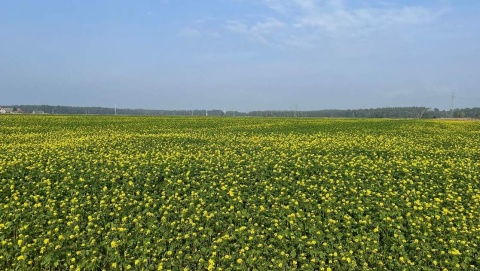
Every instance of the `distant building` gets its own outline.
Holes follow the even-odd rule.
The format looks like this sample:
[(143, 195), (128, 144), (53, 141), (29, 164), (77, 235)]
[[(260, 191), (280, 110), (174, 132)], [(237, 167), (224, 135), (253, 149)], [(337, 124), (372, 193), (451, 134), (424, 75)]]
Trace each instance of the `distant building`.
[(13, 108), (0, 108), (0, 113), (5, 114), (9, 114), (14, 113), (14, 112)]
[(45, 112), (43, 111), (33, 111), (32, 114), (45, 114)]

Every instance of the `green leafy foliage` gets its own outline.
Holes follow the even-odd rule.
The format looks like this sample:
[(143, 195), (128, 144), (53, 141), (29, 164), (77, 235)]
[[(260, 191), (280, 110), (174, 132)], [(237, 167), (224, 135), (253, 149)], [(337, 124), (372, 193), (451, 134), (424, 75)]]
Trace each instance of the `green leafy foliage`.
[(100, 116), (1, 116), (0, 121), (2, 131), (0, 149), (0, 270), (263, 270), (443, 270), (475, 270), (480, 264), (480, 122), (470, 121), (410, 120), (362, 120), (175, 117), (177, 118)]

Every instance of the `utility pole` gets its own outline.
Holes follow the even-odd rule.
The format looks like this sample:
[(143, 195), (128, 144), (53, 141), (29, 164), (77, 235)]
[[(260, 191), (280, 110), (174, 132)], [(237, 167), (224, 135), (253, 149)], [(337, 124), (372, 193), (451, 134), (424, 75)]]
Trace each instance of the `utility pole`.
[(115, 105), (114, 114), (117, 115), (116, 104)]

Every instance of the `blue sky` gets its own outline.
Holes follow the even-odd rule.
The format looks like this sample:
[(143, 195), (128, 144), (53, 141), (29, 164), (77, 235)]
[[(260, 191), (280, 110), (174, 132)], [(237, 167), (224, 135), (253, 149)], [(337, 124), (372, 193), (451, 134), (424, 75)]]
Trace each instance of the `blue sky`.
[(223, 109), (244, 111), (270, 109), (293, 109), (363, 108), (393, 106), (425, 106), (449, 109), (452, 90), (456, 93), (455, 107), (480, 107), (480, 0), (442, 1), (387, 0), (378, 1), (306, 0), (223, 0), (201, 1), (182, 0), (92, 1), (80, 0), (20, 1), (0, 1), (0, 104), (37, 104), (93, 106), (164, 109)]

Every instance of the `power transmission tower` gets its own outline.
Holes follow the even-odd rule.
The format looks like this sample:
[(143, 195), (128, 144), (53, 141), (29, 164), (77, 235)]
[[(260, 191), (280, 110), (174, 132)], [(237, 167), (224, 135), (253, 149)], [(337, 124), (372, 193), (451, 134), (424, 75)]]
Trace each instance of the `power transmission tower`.
[(452, 91), (451, 98), (451, 104), (450, 113), (450, 117), (453, 117), (454, 104), (455, 98), (455, 93), (456, 92)]

